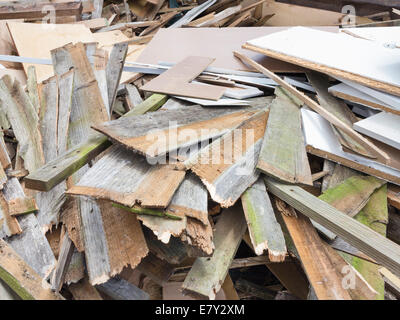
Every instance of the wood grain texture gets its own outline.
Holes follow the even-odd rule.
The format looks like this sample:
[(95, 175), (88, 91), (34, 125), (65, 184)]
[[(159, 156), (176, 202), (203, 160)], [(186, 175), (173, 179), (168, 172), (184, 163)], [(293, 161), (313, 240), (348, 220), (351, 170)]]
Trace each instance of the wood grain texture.
[(175, 95), (196, 98), (214, 100), (218, 100), (223, 95), (225, 88), (217, 86), (201, 84), (189, 83), (193, 80), (211, 64), (215, 60), (211, 58), (191, 56), (186, 58), (141, 87), (141, 90), (167, 94), (170, 95)]
[[(77, 195), (87, 195), (99, 199), (107, 199), (132, 208), (135, 204), (145, 207), (166, 208), (185, 176), (185, 172), (175, 170), (166, 166), (151, 166), (144, 157), (127, 150), (120, 146), (114, 146), (85, 173), (77, 184), (70, 188), (66, 193)], [(159, 181), (163, 181), (156, 193), (153, 188)], [(107, 172), (106, 176), (103, 174)]]
[(50, 287), (44, 280), (42, 276), (33, 269), (4, 241), (0, 239), (0, 276), (3, 281), (10, 286), (11, 289), (20, 297), (25, 300), (60, 300), (62, 298), (51, 291)]
[(400, 253), (399, 246), (393, 242), (341, 212), (297, 186), (291, 186), (275, 181), (270, 178), (266, 178), (266, 185), (269, 191), (296, 209), (315, 221), (338, 235), (349, 243), (375, 260), (396, 274), (400, 274)]
[[(181, 147), (188, 147), (193, 145), (198, 142), (214, 138), (221, 135), (239, 124), (255, 113), (253, 109), (231, 108), (205, 108), (195, 105), (186, 108), (161, 112), (144, 114), (132, 117), (124, 117), (98, 125), (92, 126), (98, 131), (105, 134), (112, 140), (124, 145), (128, 148), (152, 158), (164, 155), (176, 150)], [(207, 132), (204, 128), (210, 129)]]
[(255, 171), (255, 166), (260, 150), (268, 117), (268, 111), (261, 111), (245, 121), (227, 134), (210, 144), (185, 162), (185, 166), (196, 174), (206, 186), (213, 200), (221, 204), (222, 207), (230, 207), (237, 201), (243, 192), (257, 180), (259, 173)]
[(335, 115), (323, 108), (313, 100), (298, 90), (290, 84), (280, 78), (270, 71), (246, 56), (238, 52), (234, 52), (234, 55), (243, 61), (247, 63), (263, 74), (270, 78), (291, 93), (291, 94), (299, 99), (310, 108), (319, 114), (327, 120), (338, 128), (342, 130), (356, 141), (365, 148), (377, 158), (383, 159), (384, 161), (388, 162), (389, 156), (382, 150), (377, 147), (373, 143), (356, 132), (350, 126), (345, 123)]
[(270, 106), (269, 116), (263, 142), (257, 164), (257, 168), (266, 174), (287, 182), (294, 183), (298, 183), (308, 185), (312, 185), (312, 178), (305, 147), (301, 125), (301, 115), (299, 102), (292, 98), (288, 92), (278, 87), (275, 91), (277, 96)]
[(215, 244), (215, 250), (213, 256), (209, 258), (200, 257), (196, 259), (182, 286), (184, 294), (190, 295), (194, 297), (213, 300), (220, 289), (228, 272), (229, 268), (238, 248), (243, 235), (246, 230), (246, 223), (243, 212), (239, 206), (224, 210), (216, 225), (214, 242)]
[(262, 255), (264, 251), (268, 251), (269, 259), (274, 262), (281, 262), (285, 259), (287, 252), (284, 236), (281, 228), (275, 217), (271, 202), (267, 193), (263, 179), (259, 178), (241, 197), (242, 204), (246, 219), (251, 240), (254, 250), (257, 255)]
[(72, 293), (74, 300), (103, 300), (103, 299), (95, 287), (90, 284), (86, 276), (84, 279), (77, 283), (71, 284), (68, 288), (71, 293)]
[(104, 283), (95, 287), (110, 297), (114, 300), (149, 300), (149, 295), (144, 291), (127, 281), (123, 279), (116, 278), (113, 278)]

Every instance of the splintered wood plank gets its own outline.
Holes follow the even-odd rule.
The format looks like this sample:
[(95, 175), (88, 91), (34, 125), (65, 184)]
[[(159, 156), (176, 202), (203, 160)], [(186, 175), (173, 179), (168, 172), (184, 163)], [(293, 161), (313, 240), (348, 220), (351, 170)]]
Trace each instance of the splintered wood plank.
[[(342, 101), (337, 99), (328, 92), (329, 86), (329, 77), (320, 73), (310, 71), (307, 73), (307, 77), (313, 87), (316, 91), (318, 100), (321, 107), (325, 109), (329, 112), (334, 115), (348, 125), (348, 126), (353, 127), (353, 125), (357, 120), (356, 116), (352, 112), (346, 104)], [(341, 130), (334, 127), (333, 126), (335, 133), (343, 146), (355, 152), (365, 156), (370, 157), (371, 155), (366, 149)]]
[(5, 237), (10, 237), (14, 235), (22, 233), (22, 230), (18, 222), (17, 218), (10, 215), (9, 208), (8, 204), (4, 197), (3, 193), (0, 193), (0, 238), (2, 239)]
[(371, 176), (364, 176), (356, 175), (358, 176), (353, 176), (347, 179), (340, 184), (323, 192), (318, 198), (322, 200), (349, 216), (353, 217), (358, 214), (367, 203), (373, 193), (383, 185), (386, 183), (384, 181)]
[(110, 57), (106, 67), (106, 71), (108, 94), (108, 103), (110, 110), (110, 115), (112, 111), (115, 99), (120, 81), (124, 64), (128, 49), (128, 43), (119, 43), (114, 45), (111, 51)]
[(316, 113), (302, 108), (302, 118), (305, 138), (308, 152), (322, 158), (330, 160), (356, 170), (385, 180), (400, 185), (400, 159), (398, 150), (382, 144), (378, 146), (385, 148), (385, 151), (391, 156), (388, 164), (383, 161), (370, 159), (351, 153), (343, 151), (341, 146), (329, 122), (324, 119)]
[(266, 174), (287, 182), (294, 183), (299, 183), (308, 185), (312, 185), (311, 169), (309, 165), (305, 147), (301, 125), (301, 115), (300, 111), (301, 103), (299, 104), (298, 100), (293, 100), (288, 92), (278, 87), (275, 91), (277, 96), (270, 106), (269, 116), (259, 159), (256, 167)]
[(221, 204), (222, 207), (230, 207), (237, 201), (243, 192), (257, 180), (259, 173), (255, 171), (256, 163), (261, 146), (268, 117), (268, 111), (259, 111), (258, 113), (243, 122), (233, 130), (204, 148), (194, 156), (185, 162), (185, 166), (196, 174), (206, 186), (213, 200)]
[(349, 293), (342, 286), (342, 275), (338, 273), (329, 257), (325, 251), (323, 243), (307, 217), (301, 214), (296, 217), (294, 216), (290, 217), (282, 214), (283, 219), (293, 240), (305, 271), (310, 282), (319, 300), (351, 300)]
[(39, 98), (38, 85), (36, 75), (36, 71), (35, 66), (32, 65), (27, 68), (27, 86), (28, 94), (31, 100), (32, 104), (38, 113), (39, 113), (40, 105)]
[[(303, 27), (295, 27), (279, 33), (274, 34), (248, 41), (243, 47), (250, 50), (259, 52), (275, 58), (311, 69), (335, 76), (339, 76), (349, 80), (357, 82), (364, 85), (396, 95), (400, 95), (400, 78), (395, 69), (391, 66), (395, 65), (399, 55), (395, 50), (388, 50), (381, 46), (377, 46), (372, 42), (365, 40)], [(360, 59), (359, 52), (363, 53), (363, 59)]]
[(195, 298), (200, 298), (214, 300), (221, 287), (228, 272), (231, 263), (235, 255), (247, 226), (243, 212), (239, 205), (234, 207), (224, 210), (215, 227), (215, 235), (214, 239), (215, 247), (215, 251), (211, 257), (198, 257), (195, 261), (183, 284), (183, 293), (191, 296)]
[[(128, 207), (132, 207), (137, 204), (143, 207), (151, 207), (166, 208), (171, 200), (175, 192), (184, 178), (186, 172), (176, 170), (164, 165), (153, 166), (148, 163), (146, 158), (117, 145), (114, 146), (85, 173), (77, 184), (71, 187), (67, 192), (68, 194), (81, 195), (87, 195), (99, 199), (105, 199), (110, 200)], [(163, 181), (162, 185), (157, 188), (157, 192), (154, 191), (154, 185), (158, 185), (159, 181)], [(103, 172), (107, 172), (106, 177)]]
[[(97, 47), (97, 43), (91, 44), (94, 47), (89, 49), (89, 44), (86, 44), (87, 54), (89, 58), (92, 57), (93, 61), (93, 66), (92, 64), (94, 74), (98, 83), (102, 96), (103, 102), (105, 106), (109, 116), (110, 116), (110, 110), (108, 93), (107, 76), (107, 72), (106, 72), (108, 60), (108, 51), (102, 49)], [(88, 50), (90, 51), (88, 54)]]
[[(111, 145), (109, 141), (104, 135), (97, 133), (90, 134), (87, 140), (75, 146), (71, 146), (67, 152), (61, 155), (55, 160), (50, 162), (31, 174), (25, 177), (25, 181), (26, 187), (41, 191), (47, 191), (49, 190), (70, 176)], [(146, 113), (144, 112), (157, 110), (167, 100), (167, 96), (163, 95), (153, 94), (134, 109), (127, 113), (125, 116)]]
[(257, 255), (262, 255), (264, 251), (268, 251), (269, 259), (274, 262), (282, 262), (285, 258), (287, 253), (285, 241), (281, 227), (277, 221), (268, 195), (266, 189), (263, 179), (259, 177), (259, 180), (244, 193), (241, 198), (251, 240), (254, 250)]
[(51, 291), (50, 286), (45, 281), (41, 275), (39, 274), (28, 264), (4, 241), (0, 239), (0, 278), (20, 297), (25, 300), (60, 300), (62, 298)]
[(387, 153), (380, 149), (367, 139), (362, 136), (355, 131), (354, 131), (352, 127), (348, 125), (335, 115), (323, 108), (313, 100), (279, 77), (253, 60), (244, 55), (240, 53), (235, 51), (234, 53), (235, 57), (236, 57), (252, 66), (258, 71), (262, 73), (280, 85), (305, 104), (310, 108), (319, 114), (332, 124), (336, 126), (337, 128), (342, 130), (367, 150), (372, 153), (374, 157), (382, 159), (387, 162), (390, 159)]
[[(365, 206), (354, 218), (361, 223), (362, 223), (369, 227), (383, 236), (386, 236), (386, 226), (388, 222), (387, 193), (386, 183), (373, 193)], [(343, 254), (345, 260), (349, 262), (365, 279), (373, 288), (377, 291), (378, 295), (376, 299), (383, 300), (384, 298), (385, 287), (383, 279), (379, 272), (380, 266), (376, 264), (357, 257), (346, 254)]]
[(170, 264), (165, 261), (160, 259), (150, 252), (141, 262), (136, 269), (150, 278), (155, 282), (161, 286), (165, 284), (173, 273), (175, 268), (174, 266)]
[[(55, 266), (56, 262), (54, 255), (46, 238), (42, 231), (37, 219), (33, 213), (19, 216), (16, 218), (22, 230), (21, 234), (6, 239), (6, 241), (28, 265), (36, 271), (43, 278), (47, 276)], [(11, 201), (17, 198), (27, 198), (22, 187), (17, 178), (10, 178), (7, 182), (3, 191), (5, 201)], [(37, 254), (32, 254), (33, 251)]]
[(19, 144), (19, 154), (24, 161), (24, 166), (29, 172), (33, 172), (44, 163), (44, 157), (41, 142), (41, 137), (38, 126), (39, 119), (35, 109), (19, 83), (15, 81), (13, 86), (10, 76), (6, 75), (0, 81), (0, 99), (2, 108), (5, 112), (10, 123), (13, 129), (14, 134)]
[(201, 84), (189, 83), (193, 80), (211, 64), (215, 59), (203, 57), (190, 56), (175, 65), (141, 87), (141, 90), (167, 94), (170, 95), (175, 95), (196, 98), (214, 100), (218, 100), (223, 95), (225, 88), (217, 86)]
[[(150, 113), (133, 117), (122, 117), (118, 119), (93, 126), (93, 128), (105, 134), (112, 140), (124, 145), (129, 149), (152, 158), (159, 157), (183, 147), (191, 146), (198, 142), (214, 138), (219, 136), (225, 133), (253, 115), (256, 111), (251, 109), (227, 108), (205, 108), (195, 105), (180, 109), (154, 113)], [(171, 120), (175, 124), (171, 127)]]
[[(87, 267), (88, 267), (89, 280), (92, 285), (103, 283), (112, 277), (120, 273), (124, 267), (129, 266), (134, 269), (147, 254), (148, 250), (144, 236), (139, 223), (135, 215), (121, 209), (113, 207), (109, 202), (102, 201), (96, 202), (93, 200), (86, 198), (80, 200), (81, 211), (81, 215)], [(89, 208), (94, 211), (85, 210)]]
[(386, 267), (395, 274), (400, 274), (400, 246), (391, 241), (357, 221), (350, 217), (323, 201), (319, 199), (297, 186), (289, 185), (276, 181), (270, 178), (266, 178), (266, 185), (269, 191), (287, 203), (307, 216), (336, 234), (352, 245), (372, 258), (382, 265)]
[(67, 141), (71, 108), (73, 89), (74, 70), (71, 70), (66, 73), (59, 76), (58, 79), (58, 83), (59, 99), (58, 103), (57, 136), (57, 155), (63, 154), (67, 149)]
[(181, 236), (181, 240), (189, 244), (188, 252), (190, 251), (191, 256), (211, 256), (215, 248), (213, 240), (213, 229), (209, 221), (205, 223), (199, 221), (199, 220), (186, 216), (186, 228), (184, 232)]
[(114, 300), (149, 300), (149, 295), (144, 291), (127, 281), (123, 279), (113, 278), (104, 283), (95, 287), (100, 291), (101, 291)]

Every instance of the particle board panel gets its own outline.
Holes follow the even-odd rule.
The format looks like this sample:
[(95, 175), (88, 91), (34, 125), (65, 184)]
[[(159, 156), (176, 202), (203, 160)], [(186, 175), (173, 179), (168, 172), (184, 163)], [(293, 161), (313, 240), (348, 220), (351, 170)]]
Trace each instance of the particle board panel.
[[(328, 122), (316, 113), (302, 108), (302, 116), (305, 139), (307, 146), (307, 151), (310, 153), (318, 156), (341, 164), (354, 169), (391, 182), (400, 186), (400, 162), (398, 150), (391, 148), (389, 152), (390, 161), (386, 165), (377, 161), (372, 160), (355, 154), (344, 152), (341, 147), (340, 144)], [(386, 152), (389, 150), (386, 147)]]
[[(162, 61), (172, 63), (176, 63), (191, 55), (208, 56), (215, 58), (215, 61), (210, 66), (220, 68), (231, 70), (254, 71), (253, 69), (234, 58), (231, 52), (235, 50), (247, 55), (264, 66), (275, 72), (302, 72), (302, 68), (285, 62), (268, 57), (262, 54), (255, 53), (241, 48), (242, 44), (250, 39), (260, 37), (287, 29), (287, 27), (253, 27), (251, 28), (241, 27), (235, 28), (164, 28), (160, 29), (141, 54), (136, 62), (151, 64), (157, 64)], [(338, 32), (338, 27), (324, 27), (321, 29), (331, 32)]]
[[(307, 68), (340, 77), (396, 95), (400, 95), (400, 51), (385, 48), (378, 44), (360, 39), (354, 38), (350, 38), (346, 35), (340, 34), (335, 34), (309, 28), (299, 27), (294, 27), (282, 32), (269, 35), (245, 42), (247, 43), (242, 47)], [(364, 56), (360, 60), (360, 52)]]
[(167, 94), (172, 95), (184, 96), (203, 99), (218, 100), (223, 95), (225, 88), (218, 86), (193, 83), (189, 83), (193, 80), (211, 64), (215, 60), (211, 58), (197, 56), (189, 56), (141, 87), (141, 90)]
[(400, 149), (400, 115), (395, 115), (384, 112), (382, 112), (375, 115), (360, 121), (354, 123), (354, 129), (364, 134), (382, 142), (391, 146), (397, 149)]

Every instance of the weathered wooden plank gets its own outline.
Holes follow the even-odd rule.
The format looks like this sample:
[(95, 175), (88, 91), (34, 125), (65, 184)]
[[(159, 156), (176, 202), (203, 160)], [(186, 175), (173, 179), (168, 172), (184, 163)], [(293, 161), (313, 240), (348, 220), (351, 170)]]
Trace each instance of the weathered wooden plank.
[(128, 49), (128, 43), (119, 43), (114, 45), (111, 51), (110, 57), (106, 69), (107, 82), (108, 96), (108, 103), (110, 110), (110, 115), (112, 111), (114, 103), (122, 72), (123, 67), (127, 53)]
[[(57, 130), (57, 154), (58, 156), (65, 153), (67, 149), (67, 141), (71, 108), (73, 89), (73, 84), (74, 72), (75, 71), (71, 70), (66, 73), (59, 76), (58, 79), (58, 90), (59, 94), (58, 107)], [(56, 158), (51, 160), (54, 161)]]
[[(320, 106), (325, 109), (332, 114), (345, 123), (350, 127), (353, 127), (353, 125), (357, 120), (356, 116), (352, 112), (346, 104), (342, 101), (337, 99), (328, 92), (329, 84), (329, 77), (323, 74), (317, 72), (307, 71), (307, 77), (317, 93), (317, 96)], [(369, 152), (361, 145), (349, 136), (347, 133), (340, 129), (337, 129), (333, 126), (335, 133), (343, 146), (355, 152), (365, 156), (371, 156), (370, 152)]]
[[(47, 240), (40, 227), (34, 214), (28, 214), (26, 215), (18, 216), (17, 220), (22, 230), (22, 233), (7, 239), (6, 242), (17, 252), (19, 256), (43, 278), (47, 276), (54, 267), (56, 262), (52, 251)], [(17, 198), (24, 198), (26, 197), (22, 187), (17, 178), (10, 178), (7, 182), (3, 191), (5, 201), (11, 201)], [(32, 254), (32, 252), (36, 252), (36, 254)]]
[[(94, 125), (93, 128), (105, 134), (112, 140), (124, 145), (128, 148), (152, 158), (159, 157), (183, 147), (188, 147), (193, 145), (198, 142), (214, 138), (226, 132), (239, 124), (255, 113), (254, 109), (230, 108), (205, 108), (196, 105), (185, 108), (174, 110), (169, 110), (159, 113), (150, 113), (133, 117), (124, 117), (98, 125)], [(171, 126), (171, 121), (174, 121), (174, 127)], [(204, 130), (205, 127), (210, 130)], [(134, 108), (131, 112), (135, 112)]]
[(161, 286), (165, 284), (173, 273), (175, 268), (174, 266), (165, 261), (160, 259), (150, 252), (141, 262), (135, 269), (139, 271), (149, 277), (155, 282)]
[(186, 221), (186, 228), (181, 236), (181, 240), (188, 244), (188, 255), (197, 257), (202, 256), (211, 256), (214, 250), (215, 246), (213, 240), (213, 229), (208, 219), (205, 223), (193, 218), (187, 216)]
[(328, 121), (339, 129), (343, 131), (372, 154), (374, 157), (383, 159), (384, 161), (388, 161), (389, 157), (386, 153), (376, 146), (370, 141), (359, 134), (351, 127), (345, 123), (338, 117), (322, 107), (307, 96), (299, 91), (291, 85), (284, 80), (277, 76), (272, 72), (262, 66), (253, 60), (244, 55), (240, 53), (235, 51), (234, 54), (236, 57), (254, 67), (257, 71), (261, 72), (283, 87), (313, 110), (318, 113)]
[[(361, 223), (362, 223), (369, 227), (383, 236), (386, 236), (386, 226), (388, 222), (387, 193), (387, 187), (386, 184), (382, 186), (372, 194), (368, 202), (365, 206), (354, 218)], [(377, 298), (379, 300), (383, 300), (385, 290), (384, 281), (379, 272), (380, 267), (376, 264), (362, 259), (358, 257), (354, 257), (346, 254), (342, 254), (345, 260), (353, 266), (378, 293)]]
[(27, 86), (28, 94), (31, 100), (32, 104), (37, 112), (38, 113), (39, 113), (40, 105), (38, 87), (36, 72), (35, 66), (32, 65), (28, 67), (27, 78)]
[(400, 274), (400, 248), (398, 245), (362, 224), (341, 212), (325, 202), (319, 199), (297, 186), (289, 185), (276, 181), (270, 178), (266, 178), (266, 184), (269, 191), (287, 203), (307, 216), (336, 234), (352, 245), (372, 258), (382, 265), (386, 267), (395, 274)]
[[(66, 193), (76, 195), (87, 195), (99, 199), (105, 199), (110, 200), (128, 207), (132, 207), (136, 204), (145, 207), (166, 208), (185, 176), (185, 172), (181, 171), (175, 170), (164, 165), (151, 166), (143, 156), (136, 154), (117, 145), (115, 145), (84, 174), (78, 183), (69, 189)], [(159, 181), (163, 181), (156, 193), (153, 188)]]
[(333, 206), (333, 207), (351, 217), (353, 217), (359, 213), (369, 200), (371, 195), (385, 183), (385, 181), (369, 176), (364, 176), (356, 175), (347, 179), (340, 184), (323, 192), (318, 198)]
[[(80, 206), (88, 206), (94, 210), (91, 212), (85, 209), (80, 211), (81, 215), (85, 248), (86, 260), (90, 282), (93, 285), (106, 282), (109, 278), (120, 273), (124, 267), (129, 266), (134, 269), (147, 254), (148, 250), (141, 227), (135, 215), (121, 209), (113, 207), (109, 202), (102, 201), (96, 202), (89, 199), (81, 199)], [(98, 261), (102, 261), (101, 265)]]
[(213, 200), (221, 204), (222, 207), (230, 207), (237, 201), (243, 192), (257, 180), (259, 173), (255, 171), (256, 160), (257, 161), (261, 146), (268, 117), (268, 111), (261, 111), (256, 114), (242, 123), (230, 132), (201, 150), (201, 151), (185, 162), (185, 166), (196, 174), (206, 186)]
[(19, 143), (19, 154), (24, 161), (25, 168), (31, 173), (44, 164), (44, 157), (41, 145), (41, 137), (38, 126), (39, 119), (35, 109), (26, 95), (20, 84), (16, 80), (13, 85), (11, 78), (7, 75), (0, 80), (0, 96), (1, 106), (7, 117), (13, 129), (15, 136)]
[(94, 74), (98, 83), (99, 88), (102, 96), (103, 102), (106, 108), (109, 117), (111, 117), (109, 101), (108, 93), (107, 74), (108, 51), (97, 47), (97, 43), (93, 43), (93, 54), (89, 55), (88, 50), (88, 44), (86, 44), (87, 48), (87, 53), (88, 57), (92, 56), (93, 62), (93, 66), (92, 64)]
[(250, 236), (254, 250), (257, 255), (262, 255), (264, 251), (268, 251), (269, 260), (276, 262), (282, 262), (285, 258), (287, 253), (285, 241), (281, 228), (275, 217), (275, 216), (263, 179), (259, 178), (260, 179), (245, 191), (241, 198)]
[[(50, 162), (28, 176), (24, 180), (27, 188), (43, 191), (47, 191), (71, 175), (82, 167), (92, 159), (109, 147), (111, 143), (109, 141), (104, 135), (95, 132), (89, 134), (88, 138), (83, 142), (70, 147), (66, 153), (62, 154), (56, 159)], [(147, 99), (141, 104), (126, 114), (125, 116), (145, 113), (148, 111), (156, 111), (167, 100), (167, 96), (163, 95), (154, 94)]]
[(277, 96), (270, 106), (269, 116), (263, 142), (257, 164), (257, 168), (266, 174), (287, 182), (294, 183), (299, 183), (307, 185), (312, 185), (311, 170), (308, 161), (301, 126), (301, 117), (300, 108), (302, 103), (292, 96), (284, 89), (278, 87), (275, 91)]
[(10, 237), (14, 235), (22, 233), (22, 230), (20, 226), (16, 217), (11, 216), (9, 209), (8, 204), (5, 198), (4, 197), (3, 193), (0, 193), (0, 238), (2, 239), (6, 237)]
[(195, 98), (213, 100), (217, 100), (221, 98), (226, 88), (219, 86), (204, 84), (190, 83), (208, 67), (215, 59), (204, 57), (189, 56), (161, 74), (141, 87), (141, 90), (173, 95)]
[(229, 267), (240, 244), (242, 237), (246, 230), (246, 223), (243, 212), (239, 206), (224, 210), (216, 225), (214, 242), (216, 248), (212, 257), (208, 258), (201, 257), (197, 258), (186, 278), (183, 284), (183, 293), (195, 297), (199, 297), (214, 300), (216, 295), (220, 289), (228, 272)]
[(149, 300), (149, 295), (144, 291), (127, 281), (123, 279), (116, 278), (113, 278), (104, 283), (95, 287), (110, 297), (114, 300)]
[(68, 270), (68, 267), (71, 261), (72, 255), (74, 251), (74, 246), (68, 235), (68, 232), (64, 232), (60, 246), (60, 251), (55, 269), (54, 270), (51, 279), (51, 289), (56, 292), (59, 292), (64, 282), (65, 277)]
[(125, 86), (126, 90), (126, 94), (128, 103), (128, 106), (130, 110), (134, 109), (140, 105), (143, 101), (138, 90), (134, 85), (130, 84), (126, 84)]
[(4, 241), (0, 239), (0, 278), (16, 293), (24, 300), (60, 300), (62, 298), (51, 291), (50, 287), (44, 280), (42, 276), (33, 269)]

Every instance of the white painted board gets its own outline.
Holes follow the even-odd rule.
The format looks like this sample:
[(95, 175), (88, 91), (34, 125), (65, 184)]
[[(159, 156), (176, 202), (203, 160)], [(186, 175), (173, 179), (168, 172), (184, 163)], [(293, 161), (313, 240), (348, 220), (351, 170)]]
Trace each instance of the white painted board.
[(357, 131), (400, 150), (400, 116), (384, 112), (375, 115), (357, 122), (353, 124), (353, 128)]

